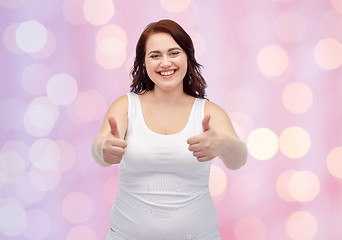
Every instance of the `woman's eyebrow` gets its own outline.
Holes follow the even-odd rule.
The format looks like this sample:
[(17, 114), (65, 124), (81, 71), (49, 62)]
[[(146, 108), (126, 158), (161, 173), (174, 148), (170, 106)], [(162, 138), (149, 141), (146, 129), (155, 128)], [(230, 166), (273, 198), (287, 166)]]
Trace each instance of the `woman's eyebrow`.
[[(176, 50), (182, 51), (182, 49), (178, 47), (175, 47), (168, 49), (168, 53), (169, 52)], [(153, 50), (149, 52), (148, 55), (152, 54), (153, 53), (161, 53), (161, 51), (157, 50)]]

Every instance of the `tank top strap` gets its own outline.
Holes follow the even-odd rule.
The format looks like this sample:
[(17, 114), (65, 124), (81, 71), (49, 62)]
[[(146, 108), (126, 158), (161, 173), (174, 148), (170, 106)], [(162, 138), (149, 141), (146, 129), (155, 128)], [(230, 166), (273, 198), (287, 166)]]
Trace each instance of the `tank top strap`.
[(128, 100), (128, 128), (130, 128), (135, 125), (136, 125), (136, 122), (134, 121), (138, 121), (140, 116), (139, 111), (140, 109), (138, 96), (136, 93), (130, 92), (128, 94), (127, 92)]
[(191, 120), (192, 123), (198, 125), (197, 127), (202, 129), (202, 121), (204, 117), (205, 113), (204, 112), (204, 108), (206, 100), (204, 99), (202, 99), (196, 98), (193, 108), (193, 112), (190, 117), (193, 118), (188, 120), (190, 121)]

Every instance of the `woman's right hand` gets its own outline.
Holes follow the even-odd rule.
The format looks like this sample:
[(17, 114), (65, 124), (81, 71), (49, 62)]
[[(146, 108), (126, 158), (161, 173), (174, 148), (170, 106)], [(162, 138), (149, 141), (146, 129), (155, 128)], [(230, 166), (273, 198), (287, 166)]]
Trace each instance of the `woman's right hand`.
[(110, 131), (107, 136), (102, 146), (102, 152), (103, 160), (108, 163), (112, 164), (116, 164), (120, 163), (123, 155), (127, 146), (127, 145), (126, 141), (120, 138), (116, 120), (115, 119), (114, 117), (109, 117), (108, 120), (110, 127)]

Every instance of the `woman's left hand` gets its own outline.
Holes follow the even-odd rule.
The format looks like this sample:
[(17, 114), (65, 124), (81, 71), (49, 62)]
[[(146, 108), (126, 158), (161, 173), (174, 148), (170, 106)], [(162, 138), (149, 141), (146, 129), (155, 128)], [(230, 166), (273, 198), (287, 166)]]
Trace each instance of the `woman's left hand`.
[(209, 122), (210, 120), (210, 115), (205, 115), (202, 122), (203, 128), (203, 133), (200, 134), (196, 136), (191, 137), (186, 141), (189, 145), (188, 149), (192, 152), (194, 157), (196, 157), (198, 161), (203, 162), (211, 160), (218, 156), (220, 152), (220, 144), (219, 135), (214, 129), (210, 128)]

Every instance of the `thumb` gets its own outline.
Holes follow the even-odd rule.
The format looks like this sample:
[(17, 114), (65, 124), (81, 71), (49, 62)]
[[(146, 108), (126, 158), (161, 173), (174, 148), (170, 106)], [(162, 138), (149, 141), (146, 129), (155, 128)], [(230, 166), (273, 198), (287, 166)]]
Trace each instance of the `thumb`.
[(210, 128), (209, 123), (210, 119), (210, 115), (208, 114), (204, 116), (202, 123), (203, 128), (203, 132), (208, 131)]
[(117, 123), (114, 117), (109, 117), (108, 120), (111, 130), (110, 132), (116, 137), (119, 138), (119, 133), (117, 125)]

